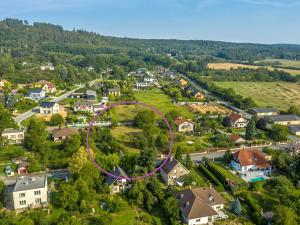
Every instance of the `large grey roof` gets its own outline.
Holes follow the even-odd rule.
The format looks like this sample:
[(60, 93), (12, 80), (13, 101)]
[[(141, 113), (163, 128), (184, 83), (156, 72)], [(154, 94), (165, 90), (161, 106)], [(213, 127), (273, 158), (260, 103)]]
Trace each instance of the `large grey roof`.
[(272, 116), (268, 117), (268, 119), (274, 122), (278, 122), (293, 121), (300, 121), (300, 117), (296, 115), (279, 115), (275, 116)]
[(96, 91), (88, 90), (86, 91), (86, 95), (96, 95)]
[(20, 129), (8, 128), (6, 129), (4, 129), (2, 133), (2, 134), (17, 133), (23, 132), (24, 131)]
[[(125, 178), (128, 177), (126, 173), (123, 170), (123, 169), (118, 166), (116, 166), (113, 171), (109, 172), (113, 175), (121, 178)], [(111, 176), (107, 176), (106, 179), (105, 183), (106, 182), (109, 185), (113, 184), (116, 180), (119, 180), (116, 178)]]
[(300, 125), (291, 125), (287, 127), (290, 128), (288, 129), (292, 132), (299, 132), (300, 130)]
[(248, 110), (253, 111), (257, 113), (267, 113), (271, 112), (274, 113), (272, 112), (279, 113), (279, 110), (278, 110), (274, 108), (251, 108)]
[(173, 170), (178, 164), (182, 166), (184, 168), (185, 168), (179, 161), (174, 158), (171, 158), (162, 168), (162, 169), (166, 174), (170, 174), (168, 173)]
[(45, 108), (51, 108), (57, 103), (53, 102), (41, 102), (40, 105), (40, 107)]
[(46, 184), (47, 178), (46, 176), (42, 176), (36, 177), (27, 176), (18, 180), (17, 181), (14, 187), (14, 192), (29, 190), (43, 188), (48, 184)]

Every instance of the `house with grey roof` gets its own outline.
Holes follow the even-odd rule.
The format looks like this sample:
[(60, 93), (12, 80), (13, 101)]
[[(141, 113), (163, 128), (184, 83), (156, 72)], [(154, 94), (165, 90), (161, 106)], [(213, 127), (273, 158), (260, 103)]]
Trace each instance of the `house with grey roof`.
[(40, 114), (45, 115), (52, 115), (58, 113), (59, 113), (59, 104), (55, 102), (44, 102), (40, 103), (39, 111), (40, 109)]
[(290, 132), (295, 135), (300, 136), (300, 125), (292, 125), (288, 126)]
[(85, 96), (85, 98), (89, 101), (96, 101), (97, 100), (97, 96), (96, 91), (88, 90), (87, 89)]
[(249, 113), (258, 117), (272, 116), (276, 116), (280, 114), (279, 110), (278, 110), (274, 108), (251, 108), (247, 111), (249, 111)]
[(3, 139), (5, 144), (19, 144), (23, 143), (25, 134), (25, 131), (21, 129), (7, 128), (8, 129), (4, 129), (1, 135)]
[(14, 186), (12, 194), (13, 200), (14, 209), (17, 211), (23, 211), (27, 209), (33, 208), (37, 208), (45, 206), (47, 206), (48, 202), (48, 193), (47, 180), (47, 176), (41, 176), (37, 177), (31, 176), (25, 176), (17, 180)]
[(215, 189), (208, 187), (203, 188), (187, 189), (175, 194), (179, 207), (181, 214), (182, 219), (184, 223), (190, 225), (211, 224), (218, 219), (226, 219), (228, 216), (223, 212), (224, 206), (226, 202), (224, 198), (219, 194), (217, 193)]
[(184, 176), (189, 173), (188, 169), (185, 168), (179, 161), (172, 157), (171, 158), (160, 170), (160, 176), (161, 174), (162, 178), (167, 185), (176, 185), (176, 184), (180, 185)]
[(128, 177), (124, 170), (118, 166), (114, 167), (113, 171), (109, 172), (115, 177), (111, 176), (107, 176), (105, 182), (109, 187), (110, 191), (111, 194), (120, 193), (118, 192), (123, 192), (126, 190), (130, 187), (126, 178)]
[(113, 88), (109, 89), (108, 90), (108, 95), (117, 97), (118, 96), (122, 95), (121, 94), (120, 88), (116, 87)]
[(267, 122), (271, 124), (277, 124), (286, 126), (291, 125), (300, 125), (300, 117), (296, 115), (278, 115), (276, 116), (272, 116), (266, 117)]
[(29, 90), (26, 96), (26, 97), (32, 99), (30, 100), (39, 101), (43, 99), (46, 98), (46, 92), (42, 89), (33, 89)]

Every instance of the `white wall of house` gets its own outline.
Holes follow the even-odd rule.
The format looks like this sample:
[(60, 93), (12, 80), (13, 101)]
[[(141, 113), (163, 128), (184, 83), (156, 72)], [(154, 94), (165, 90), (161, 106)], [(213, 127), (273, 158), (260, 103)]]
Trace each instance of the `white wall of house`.
[(56, 103), (53, 107), (48, 108), (40, 107), (40, 114), (46, 115), (50, 115), (54, 114), (59, 113), (59, 104)]
[(192, 219), (188, 220), (188, 225), (193, 225), (208, 224), (211, 220), (211, 222), (213, 221), (213, 217), (209, 216), (211, 217), (206, 216), (208, 217), (199, 217), (201, 218)]
[(178, 131), (181, 132), (189, 132), (194, 131), (194, 124), (186, 121), (187, 122), (184, 122), (178, 126)]
[(243, 128), (247, 126), (248, 122), (246, 119), (242, 118), (240, 118), (240, 119), (233, 123), (232, 126), (236, 128)]
[(24, 131), (19, 132), (13, 133), (2, 134), (3, 139), (7, 140), (9, 144), (19, 144), (23, 142), (24, 140)]
[[(15, 210), (28, 208), (31, 207), (35, 208), (37, 207), (41, 207), (43, 202), (44, 204), (48, 202), (47, 188), (47, 184), (45, 188), (43, 188), (35, 189), (23, 191), (13, 192), (13, 196), (14, 208)], [(25, 193), (25, 197), (24, 195)]]

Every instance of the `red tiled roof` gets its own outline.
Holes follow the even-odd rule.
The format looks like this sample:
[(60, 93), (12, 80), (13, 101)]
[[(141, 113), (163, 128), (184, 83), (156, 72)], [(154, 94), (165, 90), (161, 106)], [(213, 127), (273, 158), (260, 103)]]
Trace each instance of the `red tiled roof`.
[(190, 123), (195, 124), (195, 123), (189, 120), (185, 119), (181, 117), (176, 117), (178, 118), (175, 118), (174, 122), (176, 126), (178, 126), (183, 123), (185, 122), (189, 122)]
[(244, 149), (234, 153), (234, 155), (235, 159), (239, 162), (241, 166), (246, 166), (255, 165), (258, 167), (264, 168), (265, 167), (271, 167), (271, 166), (268, 162), (265, 157), (265, 155), (262, 151), (255, 149)]
[(235, 122), (241, 118), (241, 115), (234, 113), (230, 115), (230, 120), (233, 122)]
[(231, 136), (230, 134), (230, 139), (234, 142), (238, 141), (240, 138), (240, 136), (236, 134), (232, 134)]
[(55, 85), (52, 83), (46, 80), (41, 80), (37, 83), (45, 85), (47, 84), (49, 88), (52, 88), (50, 89), (55, 88)]

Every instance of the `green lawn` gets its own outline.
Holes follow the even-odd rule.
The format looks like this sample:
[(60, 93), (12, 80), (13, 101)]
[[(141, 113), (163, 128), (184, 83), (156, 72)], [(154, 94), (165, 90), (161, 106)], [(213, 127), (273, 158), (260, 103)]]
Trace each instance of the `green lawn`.
[(136, 221), (136, 210), (131, 208), (114, 214), (112, 214), (112, 225), (134, 225)]
[(281, 64), (277, 66), (289, 67), (298, 68), (300, 69), (300, 61), (298, 60), (293, 60), (277, 59), (267, 59), (263, 60), (254, 62), (257, 63), (272, 63), (277, 64), (277, 63)]
[(300, 107), (300, 84), (284, 82), (216, 82), (217, 86), (228, 88), (232, 88), (236, 93), (241, 95), (244, 97), (251, 97), (259, 107), (274, 107), (280, 110), (286, 110), (292, 105)]
[(143, 102), (152, 106), (158, 109), (164, 113), (166, 113), (172, 110), (179, 110), (182, 115), (183, 116), (187, 118), (192, 118), (196, 115), (195, 114), (189, 111), (186, 107), (182, 106), (177, 106), (172, 103), (172, 99), (161, 91), (162, 90), (156, 89), (152, 89), (148, 90), (145, 90), (134, 93), (138, 101)]

